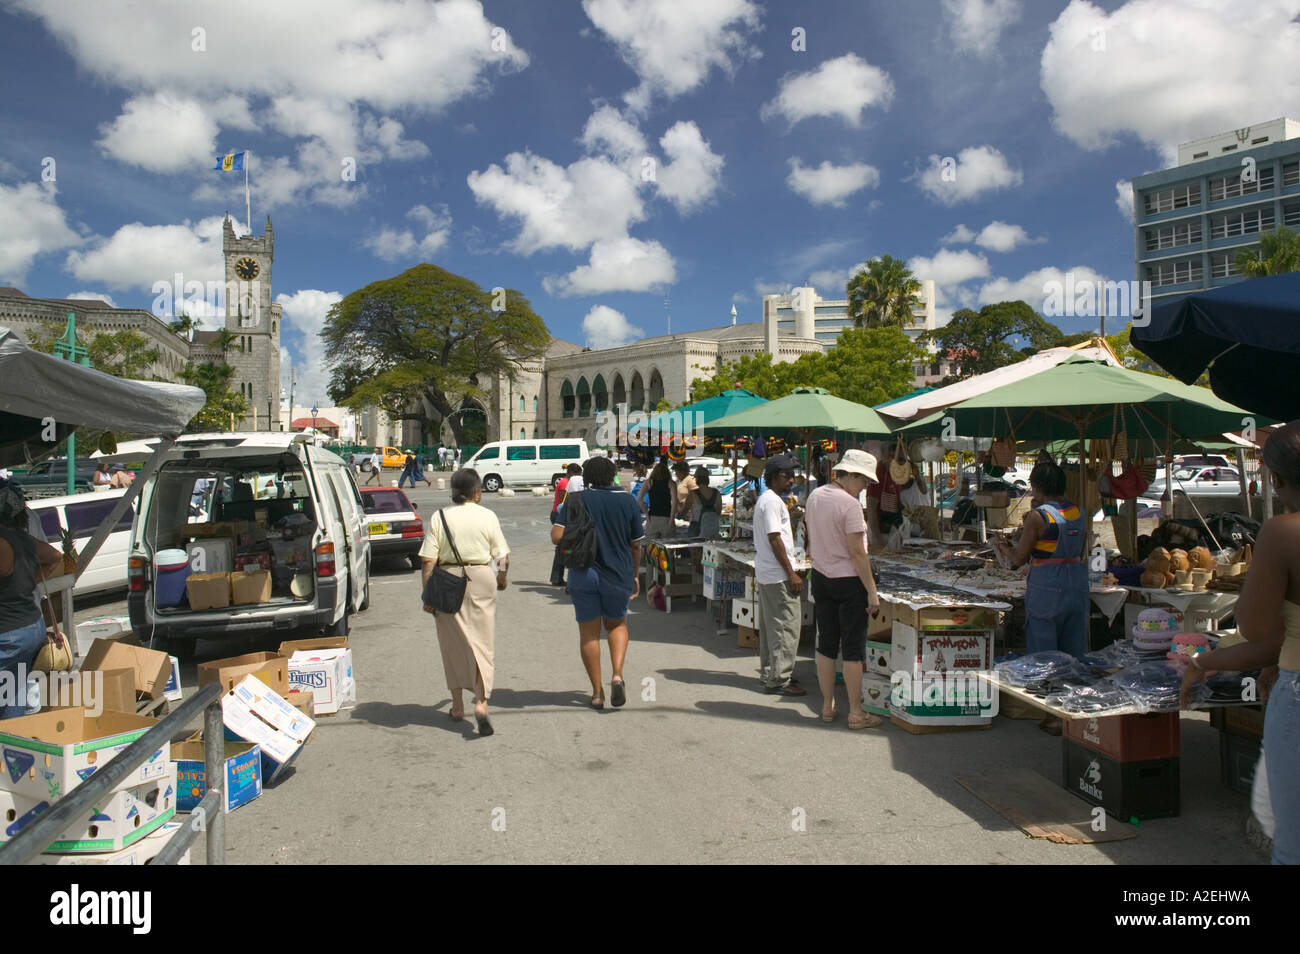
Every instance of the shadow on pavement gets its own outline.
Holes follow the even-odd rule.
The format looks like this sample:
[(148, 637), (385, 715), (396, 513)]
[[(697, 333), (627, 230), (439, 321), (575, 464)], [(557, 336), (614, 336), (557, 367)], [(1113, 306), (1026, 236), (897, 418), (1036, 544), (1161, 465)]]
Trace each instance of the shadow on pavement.
[(757, 675), (751, 676), (733, 672), (691, 669), (661, 669), (657, 671), (667, 679), (687, 684), (725, 686), (758, 693), (763, 691)]
[[(394, 705), (383, 701), (358, 704), (352, 711), (352, 721), (361, 721), (389, 728), (401, 728), (412, 725), (417, 725), (446, 730), (467, 738), (477, 736), (471, 711), (461, 722), (452, 721), (440, 702), (437, 706), (410, 704)], [(449, 699), (445, 704), (451, 704)]]
[(499, 689), (493, 692), (489, 704), (490, 708), (505, 709), (519, 709), (545, 707), (582, 708), (589, 708), (590, 698), (585, 691), (577, 690), (546, 691), (536, 690), (518, 691), (507, 689)]

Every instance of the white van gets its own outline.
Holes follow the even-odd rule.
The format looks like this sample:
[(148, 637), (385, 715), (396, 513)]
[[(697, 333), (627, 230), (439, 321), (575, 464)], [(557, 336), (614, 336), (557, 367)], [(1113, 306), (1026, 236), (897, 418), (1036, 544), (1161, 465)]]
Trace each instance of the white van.
[[(363, 502), (349, 467), (337, 455), (313, 444), (310, 436), (288, 433), (220, 433), (183, 436), (169, 449), (159, 470), (143, 487), (128, 553), (128, 606), (134, 633), (143, 640), (159, 639), (177, 655), (192, 655), (196, 639), (215, 640), (258, 632), (348, 634), (350, 613), (366, 610), (369, 603), (370, 542)], [(269, 602), (193, 610), (170, 574), (164, 586), (156, 562), (160, 551), (188, 551), (190, 572), (221, 572), (239, 566), (270, 569), (272, 585)]]
[(583, 464), (590, 456), (585, 439), (563, 439), (503, 440), (486, 444), (461, 466), (473, 469), (480, 475), (485, 492), (495, 492), (506, 486), (552, 486), (566, 473), (569, 463)]
[[(29, 507), (40, 523), (45, 540), (56, 549), (62, 550), (63, 530), (69, 530), (79, 552), (126, 491), (122, 489), (110, 489), (67, 496), (40, 498), (30, 501)], [(127, 588), (127, 555), (135, 509), (128, 508), (98, 550), (75, 584), (73, 594), (78, 596)]]

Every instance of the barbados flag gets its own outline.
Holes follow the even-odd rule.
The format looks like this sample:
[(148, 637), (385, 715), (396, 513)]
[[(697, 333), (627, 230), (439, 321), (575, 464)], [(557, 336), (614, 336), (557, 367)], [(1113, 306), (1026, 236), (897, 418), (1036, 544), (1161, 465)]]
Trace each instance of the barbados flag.
[(216, 165), (213, 171), (242, 171), (244, 162), (245, 152), (233, 152), (226, 155), (216, 157)]

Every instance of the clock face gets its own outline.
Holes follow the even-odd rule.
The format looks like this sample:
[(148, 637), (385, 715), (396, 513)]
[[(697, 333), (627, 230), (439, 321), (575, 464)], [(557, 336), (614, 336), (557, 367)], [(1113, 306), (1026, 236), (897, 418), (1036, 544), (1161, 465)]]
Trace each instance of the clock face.
[(257, 262), (250, 258), (242, 258), (235, 264), (235, 270), (238, 276), (245, 280), (252, 280), (259, 274), (260, 268)]

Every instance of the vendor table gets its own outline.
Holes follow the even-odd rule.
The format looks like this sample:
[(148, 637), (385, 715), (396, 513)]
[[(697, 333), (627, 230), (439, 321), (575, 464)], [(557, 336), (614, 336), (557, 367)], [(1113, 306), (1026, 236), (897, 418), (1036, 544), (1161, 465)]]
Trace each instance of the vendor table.
[[(995, 672), (979, 673), (980, 678), (1016, 699), (1049, 715), (1065, 720), (1095, 719), (1129, 715), (1144, 714), (1135, 704), (1096, 712), (1085, 712), (1077, 713), (1069, 712), (1039, 696), (1029, 692), (1022, 687), (1013, 686), (1000, 679)], [(1192, 705), (1191, 710), (1207, 710), (1258, 705), (1257, 701), (1205, 701)]]
[(644, 545), (644, 556), (641, 569), (644, 578), (643, 591), (648, 594), (651, 586), (660, 586), (664, 591), (666, 612), (672, 612), (672, 600), (674, 596), (691, 596), (693, 601), (703, 593), (703, 581), (701, 564), (703, 547), (707, 541), (700, 539), (673, 540), (669, 539), (647, 539)]

